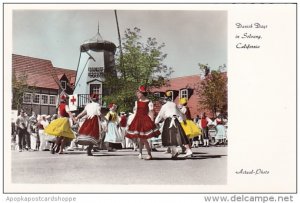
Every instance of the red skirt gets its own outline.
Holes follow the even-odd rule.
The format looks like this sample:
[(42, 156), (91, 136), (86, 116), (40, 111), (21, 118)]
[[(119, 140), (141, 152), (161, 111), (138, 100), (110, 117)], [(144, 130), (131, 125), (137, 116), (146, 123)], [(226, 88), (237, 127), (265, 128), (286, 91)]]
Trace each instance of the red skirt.
[(155, 124), (148, 115), (142, 116), (136, 115), (135, 117), (127, 129), (125, 137), (130, 138), (130, 139), (137, 138), (148, 139), (153, 137), (157, 137), (160, 135), (160, 131), (159, 130)]
[(100, 128), (98, 118), (98, 116), (95, 116), (90, 119), (86, 119), (82, 125), (79, 130), (79, 135), (84, 136), (90, 136), (98, 140), (99, 138), (100, 132)]

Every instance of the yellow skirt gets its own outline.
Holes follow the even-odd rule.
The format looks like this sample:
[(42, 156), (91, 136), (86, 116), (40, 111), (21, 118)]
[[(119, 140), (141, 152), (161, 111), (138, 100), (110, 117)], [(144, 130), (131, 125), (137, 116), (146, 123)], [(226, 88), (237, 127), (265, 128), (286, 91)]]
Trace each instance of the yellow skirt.
[(44, 133), (54, 136), (60, 137), (60, 136), (69, 138), (74, 139), (75, 137), (70, 127), (69, 120), (68, 118), (64, 117), (63, 117), (52, 121), (44, 130)]
[(183, 123), (185, 122), (181, 122), (181, 125), (185, 133), (189, 139), (191, 139), (195, 137), (200, 135), (201, 133), (201, 129), (191, 120), (186, 120), (186, 124)]

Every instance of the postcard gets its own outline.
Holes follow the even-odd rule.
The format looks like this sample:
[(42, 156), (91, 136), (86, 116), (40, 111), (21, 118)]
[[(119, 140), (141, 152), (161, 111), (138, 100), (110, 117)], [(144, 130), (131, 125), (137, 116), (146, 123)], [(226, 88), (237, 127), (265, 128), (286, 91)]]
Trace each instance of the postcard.
[[(214, 193), (230, 194), (250, 193), (295, 194), (297, 190), (297, 55), (297, 3), (291, 3), (236, 3), (217, 3), (132, 4), (76, 3), (72, 4), (44, 3), (5, 3), (3, 7), (4, 60), (3, 80), (3, 111), (3, 194), (34, 193), (43, 194), (70, 193), (74, 194), (129, 193), (190, 193), (197, 194)], [(79, 113), (83, 111), (92, 119), (96, 110), (86, 110), (92, 93), (105, 112), (101, 112), (106, 119), (106, 124), (97, 121), (97, 135), (88, 134), (89, 139), (103, 139), (101, 143), (81, 145), (75, 142), (83, 131), (72, 131), (54, 136), (56, 141), (52, 141), (44, 132), (50, 132), (48, 127), (42, 123), (42, 119), (54, 128), (69, 125), (68, 129), (80, 119)], [(193, 123), (199, 131), (195, 136), (182, 126)], [(51, 125), (63, 117), (73, 117), (73, 124), (61, 121), (55, 126)], [(67, 110), (59, 105), (63, 96), (69, 97)], [(22, 128), (21, 109), (27, 116), (26, 130)], [(123, 114), (132, 119), (127, 126), (120, 122)], [(162, 105), (175, 105), (163, 113)], [(183, 108), (185, 112), (169, 114), (175, 109)], [(179, 116), (185, 113), (188, 108), (190, 115), (185, 114), (181, 125)], [(63, 147), (54, 149), (52, 143), (60, 143)], [(30, 126), (30, 118), (41, 119)], [(151, 120), (147, 113), (153, 111), (155, 116)], [(59, 111), (59, 118), (50, 118)], [(99, 128), (104, 136), (99, 138)], [(142, 94), (148, 90), (152, 94)], [(74, 115), (68, 114), (69, 109)]]

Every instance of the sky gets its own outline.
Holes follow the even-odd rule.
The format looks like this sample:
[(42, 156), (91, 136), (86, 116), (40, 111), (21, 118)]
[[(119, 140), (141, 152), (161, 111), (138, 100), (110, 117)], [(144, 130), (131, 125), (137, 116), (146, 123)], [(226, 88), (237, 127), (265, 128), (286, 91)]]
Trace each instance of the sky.
[[(171, 78), (191, 75), (200, 74), (198, 63), (207, 64), (213, 69), (217, 69), (220, 65), (227, 64), (227, 12), (223, 11), (159, 10), (117, 10), (119, 24), (121, 37), (124, 36), (124, 31), (128, 28), (132, 29), (135, 27), (141, 28), (141, 34), (145, 40), (149, 37), (155, 37), (159, 43), (166, 43), (162, 51), (168, 55), (163, 64), (173, 68), (174, 72), (171, 76)], [(96, 35), (99, 21), (99, 31), (103, 39), (112, 42), (117, 46), (119, 45), (115, 15), (113, 10), (33, 10), (13, 10), (12, 53), (27, 56), (51, 60), (54, 67), (70, 69), (76, 70), (79, 59), (80, 49), (80, 44)]]

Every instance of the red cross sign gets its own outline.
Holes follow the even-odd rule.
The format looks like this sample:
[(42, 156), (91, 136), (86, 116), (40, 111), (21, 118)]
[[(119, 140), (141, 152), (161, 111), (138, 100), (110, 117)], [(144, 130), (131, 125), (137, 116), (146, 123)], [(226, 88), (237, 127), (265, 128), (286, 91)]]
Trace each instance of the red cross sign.
[(73, 96), (75, 95), (73, 95), (70, 101), (71, 101), (74, 106), (75, 101), (76, 103), (76, 98)]

